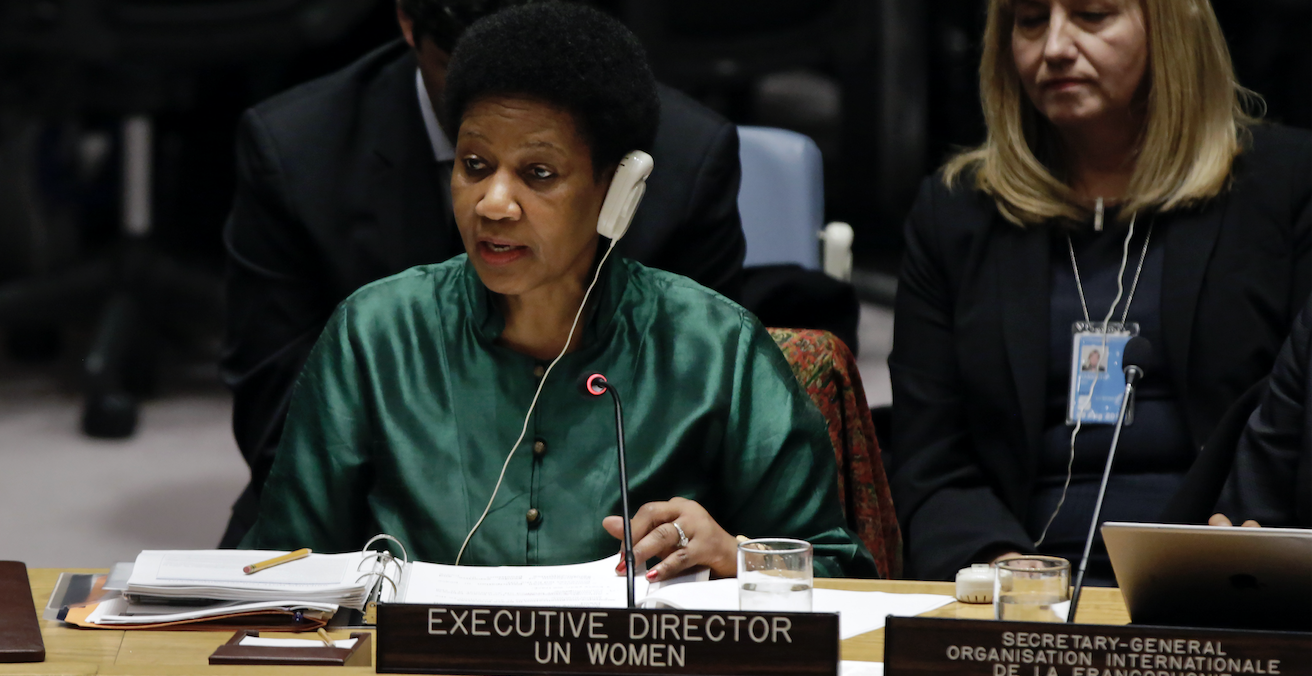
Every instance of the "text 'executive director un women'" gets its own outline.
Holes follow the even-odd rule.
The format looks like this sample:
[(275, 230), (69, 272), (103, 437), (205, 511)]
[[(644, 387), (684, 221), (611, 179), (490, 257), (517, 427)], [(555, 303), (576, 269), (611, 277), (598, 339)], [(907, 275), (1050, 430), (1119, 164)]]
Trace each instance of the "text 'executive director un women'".
[[(1312, 139), (1304, 132), (1255, 123), (1244, 111), (1223, 37), (1208, 0), (990, 0), (980, 76), (989, 137), (983, 146), (950, 160), (941, 174), (925, 182), (908, 222), (906, 257), (896, 307), (895, 343), (890, 362), (894, 400), (894, 467), (890, 481), (908, 549), (907, 568), (913, 577), (948, 578), (964, 564), (1030, 551), (1080, 558), (1113, 428), (1087, 413), (1116, 375), (1119, 358), (1101, 350), (1102, 369), (1080, 371), (1081, 357), (1102, 346), (1104, 323), (1124, 323), (1150, 341), (1154, 352), (1120, 445), (1101, 516), (1105, 520), (1156, 521), (1223, 413), (1267, 372), (1312, 284)], [(1112, 574), (1100, 546), (1090, 561), (1089, 579), (1109, 582)]]
[(597, 219), (617, 166), (627, 153), (651, 145), (659, 113), (655, 84), (637, 40), (619, 23), (594, 10), (562, 2), (510, 8), (471, 25), (452, 56), (445, 93), (446, 125), (457, 151), (451, 186), (455, 217), (467, 254), (441, 264), (422, 266), (366, 286), (342, 303), (320, 338), (296, 386), (281, 444), (245, 548), (353, 550), (376, 532), (395, 535), (421, 560), (491, 565), (564, 564), (603, 558), (617, 551), (621, 522), (613, 411), (608, 401), (583, 398), (574, 387), (580, 373), (601, 372), (624, 393), (630, 491), (639, 509), (634, 521), (636, 560), (663, 559), (647, 576), (654, 581), (702, 564), (719, 577), (736, 574), (736, 534), (794, 536), (814, 543), (817, 574), (874, 576), (874, 561), (845, 523), (837, 497), (835, 463), (826, 425), (759, 321), (741, 307), (684, 277), (603, 255)]

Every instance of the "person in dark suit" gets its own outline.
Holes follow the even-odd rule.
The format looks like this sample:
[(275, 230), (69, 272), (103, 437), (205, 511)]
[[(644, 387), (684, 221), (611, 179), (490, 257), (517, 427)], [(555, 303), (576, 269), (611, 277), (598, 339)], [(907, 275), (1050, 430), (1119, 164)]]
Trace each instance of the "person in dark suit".
[[(400, 0), (397, 13), (404, 38), (384, 46), (341, 71), (293, 89), (247, 111), (239, 124), (237, 150), (238, 186), (224, 235), (228, 257), (226, 338), (221, 365), (223, 378), (234, 394), (233, 426), (237, 443), (251, 469), (252, 480), (237, 502), (220, 546), (235, 546), (257, 515), (260, 491), (274, 458), (294, 381), (334, 308), (358, 287), (417, 265), (440, 262), (464, 252), (452, 215), (449, 188), (453, 153), (436, 117), (450, 51), (464, 26), (514, 0), (479, 2), (459, 0)], [(629, 233), (617, 244), (617, 255), (683, 275), (736, 300), (745, 247), (736, 201), (740, 176), (736, 127), (685, 96), (661, 85), (661, 118), (652, 152), (656, 166)]]
[[(1096, 338), (1111, 320), (1129, 323), (1153, 345), (1153, 359), (1136, 395), (1134, 423), (1124, 429), (1101, 517), (1105, 520), (1153, 521), (1171, 498), (1216, 423), (1239, 396), (1267, 374), (1312, 284), (1312, 138), (1304, 132), (1257, 124), (1243, 112), (1223, 39), (1206, 0), (1102, 4), (1095, 13), (1067, 0), (992, 1), (980, 78), (990, 137), (982, 147), (962, 154), (924, 184), (907, 223), (907, 246), (896, 306), (895, 345), (890, 358), (896, 449), (891, 485), (908, 550), (906, 568), (914, 578), (947, 579), (966, 564), (1033, 552), (1080, 559), (1112, 433), (1112, 425), (1067, 421), (1080, 416), (1086, 391), (1071, 391), (1079, 351), (1071, 336), (1078, 322)], [(1112, 573), (1099, 543), (1090, 562), (1088, 580), (1109, 582)], [(1116, 376), (1118, 362), (1107, 355), (1108, 376)]]
[(1223, 491), (1218, 511), (1209, 522), (1218, 526), (1231, 526), (1231, 517), (1245, 525), (1312, 528), (1312, 298), (1310, 298), (1285, 345), (1281, 350), (1257, 409), (1251, 416), (1239, 440), (1231, 473)]

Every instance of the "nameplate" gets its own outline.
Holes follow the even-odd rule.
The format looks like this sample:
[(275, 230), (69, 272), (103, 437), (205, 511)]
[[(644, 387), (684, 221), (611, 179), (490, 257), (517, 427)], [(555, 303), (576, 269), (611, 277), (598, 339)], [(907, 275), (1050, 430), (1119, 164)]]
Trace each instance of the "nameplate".
[(984, 676), (1213, 676), (1248, 674), (1312, 676), (1312, 634), (1302, 633), (1124, 625), (1059, 624), (932, 618), (887, 618), (884, 668), (889, 676), (939, 675)]
[(376, 662), (378, 673), (436, 673), (456, 676), (536, 674), (584, 675), (605, 674), (683, 674), (693, 676), (782, 675), (837, 676), (839, 657), (839, 615), (832, 613), (786, 613), (510, 607), (403, 604), (382, 604), (377, 607)]

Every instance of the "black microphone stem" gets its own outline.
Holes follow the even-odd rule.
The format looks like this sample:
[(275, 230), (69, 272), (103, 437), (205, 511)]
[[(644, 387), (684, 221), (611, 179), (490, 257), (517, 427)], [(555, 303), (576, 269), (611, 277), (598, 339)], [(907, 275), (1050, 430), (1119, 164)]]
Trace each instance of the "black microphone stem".
[(628, 494), (628, 482), (624, 441), (623, 420), (621, 401), (613, 384), (607, 383), (606, 388), (611, 395), (615, 405), (617, 445), (623, 528), (623, 536), (624, 558), (626, 566), (627, 594), (628, 608), (635, 608), (634, 572), (635, 568)]
[[(1075, 580), (1066, 623), (1074, 623), (1082, 588), (1086, 569), (1092, 546), (1097, 530), (1097, 526), (1109, 478), (1127, 410), (1131, 400), (1137, 377), (1131, 377), (1127, 374), (1127, 380), (1114, 433), (1096, 501), (1091, 523)], [(1130, 366), (1127, 370), (1139, 371), (1138, 367)]]

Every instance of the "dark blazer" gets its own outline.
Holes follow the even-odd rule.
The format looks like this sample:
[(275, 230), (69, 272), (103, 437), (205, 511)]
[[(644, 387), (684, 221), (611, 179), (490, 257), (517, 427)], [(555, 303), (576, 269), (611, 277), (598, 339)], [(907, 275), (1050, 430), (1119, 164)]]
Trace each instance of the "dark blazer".
[[(889, 360), (892, 381), (895, 449), (891, 486), (907, 546), (907, 573), (916, 578), (945, 579), (994, 546), (1032, 552), (1033, 537), (1022, 525), (1033, 489), (1044, 421), (1049, 331), (1050, 227), (1019, 228), (1000, 217), (992, 200), (964, 180), (951, 190), (937, 176), (925, 181), (906, 227), (907, 246), (896, 303), (895, 346)], [(1251, 147), (1236, 160), (1231, 189), (1201, 208), (1157, 216), (1156, 229), (1165, 239), (1161, 322), (1164, 345), (1154, 346), (1156, 363), (1170, 369), (1195, 446), (1201, 446), (1230, 405), (1268, 372), (1312, 284), (1312, 134), (1276, 127), (1255, 127)]]
[[(224, 544), (234, 545), (255, 517), (260, 487), (273, 461), (294, 379), (335, 306), (360, 286), (420, 264), (439, 262), (464, 252), (451, 212), (449, 190), (450, 168), (435, 161), (419, 108), (414, 53), (400, 40), (380, 48), (341, 71), (293, 89), (247, 111), (239, 124), (237, 148), (238, 186), (224, 235), (229, 262), (226, 286), (228, 308), (222, 376), (234, 393), (235, 438), (252, 472), (252, 482), (236, 505)], [(689, 98), (661, 86), (661, 124), (651, 153), (656, 163), (645, 198), (627, 235), (617, 244), (617, 254), (691, 278), (736, 299), (745, 246), (736, 202), (740, 178), (737, 128)]]
[(1312, 299), (1311, 297), (1285, 345), (1280, 352), (1268, 385), (1262, 392), (1258, 408), (1250, 418), (1239, 441), (1232, 470), (1218, 510), (1228, 515), (1236, 524), (1251, 518), (1266, 526), (1290, 526), (1312, 528)]

